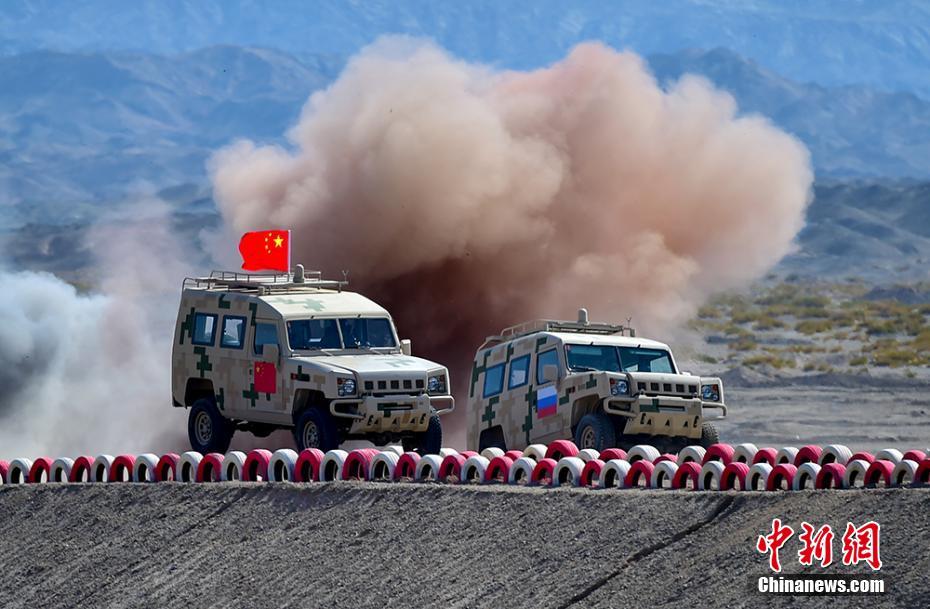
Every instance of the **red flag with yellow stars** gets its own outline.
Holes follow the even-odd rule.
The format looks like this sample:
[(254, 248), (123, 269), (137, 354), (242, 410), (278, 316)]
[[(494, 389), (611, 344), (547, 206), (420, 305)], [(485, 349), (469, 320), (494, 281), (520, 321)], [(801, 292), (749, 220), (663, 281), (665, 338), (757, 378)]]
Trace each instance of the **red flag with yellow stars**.
[(242, 269), (250, 271), (269, 270), (285, 272), (290, 271), (290, 255), (291, 251), (289, 230), (266, 230), (245, 233), (240, 240), (239, 249), (243, 259)]
[(275, 364), (266, 362), (254, 362), (254, 383), (255, 391), (259, 393), (273, 394), (276, 393), (276, 368)]

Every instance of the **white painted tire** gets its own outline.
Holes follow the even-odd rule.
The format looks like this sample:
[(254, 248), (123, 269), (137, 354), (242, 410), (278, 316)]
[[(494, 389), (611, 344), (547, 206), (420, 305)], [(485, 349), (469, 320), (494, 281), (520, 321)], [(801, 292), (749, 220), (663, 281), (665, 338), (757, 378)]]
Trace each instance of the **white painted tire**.
[(847, 463), (852, 456), (852, 452), (846, 445), (828, 445), (823, 447), (820, 457), (818, 460), (818, 464), (822, 466), (829, 463), (837, 463), (843, 465)]
[(381, 452), (394, 452), (398, 457), (402, 456), (405, 451), (402, 446), (396, 445), (386, 446)]
[(102, 454), (96, 457), (90, 472), (90, 478), (91, 482), (109, 482), (109, 471), (115, 458), (111, 455)]
[(846, 464), (846, 470), (844, 476), (844, 488), (850, 489), (863, 487), (866, 473), (871, 464), (864, 460), (857, 459)]
[(399, 459), (399, 455), (393, 450), (387, 449), (380, 452), (373, 458), (369, 475), (369, 480), (376, 481), (392, 481), (395, 468)]
[(468, 458), (461, 467), (460, 476), (461, 483), (483, 483), (486, 471), (489, 465), (490, 460), (484, 456), (476, 455)]
[(579, 486), (581, 481), (581, 475), (585, 465), (585, 461), (577, 456), (575, 457), (564, 457), (558, 461), (554, 469), (551, 484), (553, 486)]
[(298, 455), (293, 449), (284, 448), (274, 452), (269, 462), (268, 471), (268, 482), (287, 482), (293, 480), (294, 476), (294, 471), (298, 457)]
[(676, 462), (668, 461), (662, 461), (655, 466), (652, 473), (650, 481), (650, 488), (659, 489), (670, 488), (675, 475), (679, 467)]
[(797, 454), (799, 450), (797, 447), (792, 447), (783, 447), (776, 452), (775, 466), (776, 465), (784, 463), (794, 465)]
[(750, 443), (743, 443), (735, 446), (733, 455), (732, 462), (740, 462), (751, 466), (754, 456), (758, 451), (758, 447), (754, 444)]
[(136, 457), (135, 461), (133, 465), (132, 478), (132, 482), (155, 482), (156, 469), (160, 458), (159, 456), (151, 453), (146, 453)]
[(768, 478), (772, 470), (772, 466), (766, 462), (762, 462), (751, 466), (747, 475), (744, 490), (755, 491), (765, 491)]
[(495, 458), (505, 455), (505, 451), (499, 448), (495, 447), (490, 447), (481, 451), (480, 455), (486, 458), (489, 462)]
[(637, 445), (628, 450), (626, 461), (631, 464), (638, 460), (645, 460), (651, 463), (660, 456), (660, 452), (654, 447), (650, 445)]
[(191, 483), (196, 482), (196, 477), (198, 468), (203, 456), (201, 453), (194, 451), (188, 451), (181, 454), (177, 467), (177, 474), (175, 480), (179, 482)]
[(719, 461), (709, 461), (703, 465), (699, 476), (698, 485), (699, 490), (705, 491), (714, 490), (719, 490), (722, 475), (725, 465)]
[(420, 482), (436, 480), (444, 457), (442, 455), (430, 454), (422, 457), (417, 463), (414, 480)]
[(883, 460), (890, 461), (896, 465), (903, 460), (903, 454), (899, 450), (892, 448), (887, 448), (877, 452), (875, 455), (875, 461)]
[(904, 486), (908, 486), (912, 484), (919, 464), (917, 462), (909, 460), (903, 460), (896, 465), (892, 473), (892, 486), (897, 487)]
[(508, 474), (508, 484), (529, 484), (532, 479), (532, 474), (537, 464), (536, 460), (532, 458), (524, 456), (516, 460), (511, 467)]
[(26, 484), (28, 480), (29, 474), (33, 464), (33, 460), (26, 458), (18, 458), (11, 461), (7, 472), (7, 484)]
[(66, 483), (70, 481), (70, 476), (74, 461), (69, 458), (58, 458), (51, 465), (48, 477), (48, 481), (54, 483)]
[(238, 451), (229, 451), (224, 455), (224, 459), (220, 477), (222, 481), (241, 481), (244, 466), (247, 456), (244, 452)]
[(600, 455), (599, 451), (592, 449), (584, 449), (580, 450), (576, 457), (580, 459), (586, 463), (594, 459), (598, 459)]
[(618, 459), (613, 459), (606, 462), (602, 468), (598, 480), (599, 488), (625, 488), (625, 479), (630, 468), (630, 462)]
[(795, 491), (807, 490), (816, 488), (816, 481), (821, 469), (821, 465), (811, 462), (807, 462), (799, 466), (793, 478), (792, 485), (792, 489)]
[(328, 482), (341, 480), (342, 469), (348, 456), (348, 452), (340, 449), (336, 449), (326, 452), (320, 466), (319, 478), (321, 482)]
[(532, 459), (537, 462), (545, 457), (547, 450), (547, 446), (543, 444), (532, 444), (523, 449), (523, 457), (527, 457)]
[(701, 464), (707, 451), (704, 447), (696, 445), (690, 445), (679, 451), (677, 458), (677, 464), (681, 465), (687, 462), (694, 462)]

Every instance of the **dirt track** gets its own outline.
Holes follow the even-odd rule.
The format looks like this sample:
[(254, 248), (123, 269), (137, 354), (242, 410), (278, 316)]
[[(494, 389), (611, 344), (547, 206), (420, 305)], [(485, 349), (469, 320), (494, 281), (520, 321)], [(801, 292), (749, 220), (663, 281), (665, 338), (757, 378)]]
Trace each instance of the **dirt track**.
[[(0, 607), (529, 607), (690, 607), (848, 606), (927, 607), (930, 592), (926, 576), (930, 563), (930, 490), (828, 491), (794, 493), (707, 493), (638, 490), (602, 491), (339, 483), (308, 485), (93, 485), (0, 487)], [(756, 578), (767, 573), (765, 558), (754, 550), (755, 540), (777, 515), (798, 530), (803, 519), (815, 524), (831, 523), (842, 534), (847, 519), (859, 524), (874, 516), (882, 525), (881, 555), (887, 595), (863, 597), (774, 597), (755, 592)], [(796, 537), (781, 551), (786, 573), (799, 572)], [(852, 568), (831, 566), (825, 572), (872, 575), (865, 565)], [(839, 559), (840, 539), (833, 544)]]

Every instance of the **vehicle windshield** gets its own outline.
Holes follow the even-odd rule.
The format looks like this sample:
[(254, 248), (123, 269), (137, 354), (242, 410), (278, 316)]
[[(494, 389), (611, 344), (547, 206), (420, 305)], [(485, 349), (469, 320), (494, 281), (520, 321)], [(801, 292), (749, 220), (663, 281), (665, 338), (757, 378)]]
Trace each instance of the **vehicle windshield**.
[(351, 318), (338, 320), (346, 348), (391, 348), (396, 347), (395, 337), (389, 320), (385, 318)]
[(565, 347), (567, 360), (569, 369), (574, 372), (593, 371), (675, 373), (669, 351), (658, 349), (627, 347), (619, 347), (608, 345), (569, 345)]
[(292, 349), (297, 351), (327, 349), (341, 349), (341, 343), (336, 320), (332, 319), (311, 319), (309, 320), (292, 320), (287, 322), (288, 339)]
[(618, 347), (623, 371), (632, 372), (674, 373), (675, 372), (669, 352), (664, 350), (658, 349), (623, 347)]
[(291, 348), (297, 351), (327, 349), (396, 348), (396, 341), (390, 321), (386, 318), (350, 318), (346, 319), (326, 319), (292, 320), (287, 322), (288, 337)]

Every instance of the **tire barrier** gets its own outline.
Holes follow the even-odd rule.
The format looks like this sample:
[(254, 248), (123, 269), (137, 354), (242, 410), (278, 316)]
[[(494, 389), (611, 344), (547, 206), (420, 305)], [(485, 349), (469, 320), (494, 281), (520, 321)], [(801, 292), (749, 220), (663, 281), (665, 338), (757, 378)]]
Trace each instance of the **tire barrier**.
[(677, 455), (666, 453), (661, 455), (653, 460), (653, 464), (657, 465), (662, 462), (672, 462), (677, 463)]
[(370, 475), (370, 479), (376, 481), (390, 481), (394, 479), (394, 473), (400, 456), (394, 451), (386, 450), (378, 453), (372, 461)]
[(545, 458), (547, 450), (547, 446), (543, 444), (531, 444), (524, 449), (521, 456), (530, 458), (537, 462), (542, 459)]
[(448, 456), (453, 455), (459, 454), (457, 450), (450, 448), (440, 448), (439, 455), (440, 457), (444, 458)]
[(798, 491), (812, 489), (816, 488), (816, 482), (822, 467), (813, 461), (807, 461), (798, 466), (792, 482), (792, 490)]
[(875, 461), (884, 460), (896, 464), (903, 460), (903, 454), (899, 450), (892, 448), (887, 448), (877, 452), (875, 455)]
[(523, 456), (523, 452), (515, 450), (510, 450), (505, 452), (504, 456), (510, 458), (512, 462)]
[(48, 482), (50, 478), (51, 468), (53, 461), (50, 459), (45, 457), (41, 457), (34, 460), (28, 474), (27, 482), (31, 484), (35, 484)]
[(624, 481), (625, 488), (644, 487), (649, 488), (651, 481), (653, 472), (655, 467), (651, 461), (643, 458), (631, 464)]
[(786, 463), (780, 463), (771, 470), (766, 482), (766, 491), (780, 491), (784, 490), (789, 491), (793, 489), (793, 483), (794, 477), (797, 471), (797, 467), (792, 464)]
[(444, 458), (440, 466), (437, 478), (442, 482), (457, 483), (461, 481), (461, 473), (462, 467), (468, 458), (457, 453), (456, 455), (450, 455)]
[(229, 451), (224, 456), (223, 465), (221, 475), (221, 480), (225, 482), (236, 481), (241, 481), (243, 478), (243, 472), (247, 455), (240, 451)]
[(109, 479), (109, 470), (115, 458), (113, 456), (104, 454), (96, 457), (92, 466), (91, 473), (91, 482), (107, 482)]
[(604, 463), (599, 477), (598, 484), (600, 488), (624, 488), (627, 475), (631, 466), (628, 461), (619, 459), (612, 459)]
[[(268, 465), (268, 471), (267, 480), (270, 482), (288, 482), (293, 480), (295, 476), (295, 470), (298, 457), (297, 452), (291, 449), (279, 449), (273, 453)], [(367, 477), (367, 466), (364, 473)]]
[(202, 483), (222, 482), (223, 471), (223, 467), (225, 456), (220, 453), (208, 453), (200, 460), (195, 476), (196, 481)]
[(572, 457), (577, 455), (579, 450), (573, 441), (566, 440), (557, 440), (548, 445), (546, 452), (545, 457), (557, 461), (565, 457)]
[(806, 445), (799, 449), (795, 456), (794, 465), (798, 467), (809, 462), (818, 463), (822, 452), (822, 450), (819, 446), (813, 445)]
[(494, 458), (489, 463), (485, 473), (484, 480), (485, 483), (507, 483), (510, 469), (515, 461), (505, 454), (504, 456)]
[(508, 484), (524, 485), (529, 483), (532, 479), (533, 472), (538, 462), (533, 458), (524, 456), (516, 460), (511, 467), (509, 472), (508, 479)]
[(706, 451), (703, 447), (695, 445), (684, 447), (678, 454), (677, 463), (681, 465), (688, 462), (695, 462), (699, 464), (703, 463), (704, 458)]
[(673, 488), (673, 481), (679, 467), (677, 462), (667, 460), (656, 463), (652, 475), (650, 482), (650, 487), (656, 489)]
[(417, 464), (421, 457), (419, 454), (412, 452), (405, 452), (398, 460), (394, 472), (393, 480), (398, 481), (408, 479), (413, 480), (416, 470)]
[(914, 485), (927, 485), (930, 481), (930, 458), (929, 458), (922, 461), (919, 465), (915, 474), (913, 482)]
[(908, 459), (904, 459), (894, 467), (891, 477), (892, 486), (898, 487), (913, 484), (919, 466), (918, 462)]
[(921, 450), (912, 449), (907, 451), (903, 453), (902, 461), (909, 460), (919, 464), (927, 458), (927, 453)]
[(194, 451), (188, 451), (181, 454), (180, 459), (176, 468), (176, 480), (180, 482), (192, 482), (196, 481), (196, 477), (200, 462), (204, 458), (201, 453)]
[(550, 484), (553, 478), (554, 469), (557, 465), (557, 461), (549, 456), (538, 461), (537, 464), (532, 473), (531, 482), (539, 484), (548, 485)]
[(442, 455), (430, 454), (422, 457), (417, 464), (414, 479), (419, 482), (432, 481), (437, 480), (439, 471), (443, 459)]
[(347, 451), (336, 449), (326, 452), (320, 466), (320, 470), (319, 477), (320, 481), (325, 482), (333, 481), (341, 479), (342, 468), (348, 456)]
[(771, 464), (765, 461), (755, 463), (750, 467), (746, 482), (746, 490), (755, 491), (765, 491), (767, 488), (767, 482), (773, 468)]
[(576, 457), (581, 459), (586, 462), (591, 460), (600, 458), (600, 454), (597, 450), (588, 448), (590, 449), (583, 449), (579, 451)]
[(496, 447), (490, 447), (480, 451), (480, 456), (484, 457), (489, 461), (494, 458), (499, 456), (503, 456), (505, 452), (501, 449)]
[(622, 460), (626, 460), (628, 454), (623, 449), (617, 448), (608, 448), (601, 452), (599, 456), (600, 460), (604, 461), (605, 463), (611, 460), (617, 459)]
[(177, 480), (176, 475), (180, 457), (177, 453), (167, 453), (161, 457), (156, 467), (156, 482), (164, 482)]
[(687, 489), (698, 490), (699, 484), (699, 480), (702, 467), (699, 461), (689, 461), (688, 462), (679, 464), (679, 466), (672, 481), (672, 489)]
[(865, 476), (868, 469), (871, 465), (872, 461), (857, 459), (853, 459), (847, 463), (844, 475), (844, 488), (850, 489), (864, 486)]
[(470, 484), (480, 483), (485, 480), (486, 473), (491, 461), (482, 455), (480, 455), (467, 458), (461, 469), (460, 480), (463, 483), (472, 483)]
[(108, 482), (131, 482), (133, 478), (133, 472), (135, 464), (135, 456), (122, 454), (114, 458), (109, 470), (108, 477)]
[[(389, 451), (395, 453), (399, 457), (404, 454), (404, 450), (402, 446), (395, 445), (391, 445), (384, 448), (381, 452)], [(469, 450), (464, 452), (470, 452)], [(317, 450), (319, 449), (314, 449)]]
[(698, 490), (720, 490), (721, 478), (725, 467), (730, 464), (715, 460), (705, 462), (702, 466), (699, 479)]
[(778, 450), (776, 454), (775, 462), (773, 465), (773, 469), (776, 465), (783, 464), (794, 464), (799, 449), (797, 447), (784, 447)]
[[(350, 452), (346, 458), (341, 471), (341, 480), (369, 480), (373, 459), (380, 452), (375, 449), (357, 449)], [(296, 463), (297, 456), (294, 452), (294, 462)], [(448, 457), (459, 457), (457, 453)]]
[(702, 464), (703, 465), (709, 462), (716, 461), (722, 462), (724, 466), (732, 461), (735, 450), (730, 444), (718, 443), (710, 446), (706, 451)]
[(25, 484), (28, 482), (29, 474), (32, 468), (33, 463), (31, 459), (20, 458), (12, 460), (9, 465), (6, 483), (9, 484)]
[[(294, 469), (294, 481), (303, 483), (320, 481), (320, 468), (325, 455), (321, 450), (314, 448), (309, 448), (301, 451), (298, 456)], [(390, 454), (394, 456), (393, 464), (396, 464), (400, 456), (393, 448), (396, 447), (390, 447), (378, 454)], [(393, 475), (393, 468), (391, 472)]]
[(735, 446), (732, 461), (733, 462), (749, 464), (753, 463), (753, 459), (758, 450), (757, 445), (750, 443), (743, 443)]
[(855, 460), (861, 460), (870, 463), (874, 462), (875, 456), (870, 453), (866, 452), (855, 452), (850, 458), (847, 462), (851, 462)]
[(818, 463), (822, 466), (833, 463), (844, 465), (851, 459), (853, 454), (851, 450), (844, 445), (826, 445), (822, 451)]
[(7, 475), (9, 467), (9, 462), (4, 460), (0, 460), (0, 484), (5, 484), (7, 480)]
[(52, 463), (48, 479), (49, 482), (56, 483), (66, 483), (70, 481), (71, 473), (74, 463), (73, 459), (67, 458), (58, 458)]
[(605, 463), (602, 459), (598, 458), (596, 459), (592, 459), (586, 462), (581, 474), (580, 486), (588, 487), (592, 487), (596, 485), (599, 479), (601, 471)]
[[(479, 456), (479, 453), (475, 451), (465, 450), (467, 451), (460, 451), (459, 455), (460, 454), (467, 459), (468, 458), (474, 456)], [(507, 451), (510, 452), (519, 453), (518, 457), (523, 454), (519, 451)]]
[(746, 490), (747, 477), (750, 471), (750, 465), (745, 461), (733, 461), (724, 467), (723, 471), (720, 477), (719, 490)]
[[(889, 460), (877, 459), (869, 467), (866, 472), (864, 482), (864, 486), (868, 488), (884, 487), (888, 487), (892, 486), (892, 476), (896, 463)], [(887, 451), (880, 451), (880, 454)]]
[(644, 460), (651, 463), (657, 459), (660, 455), (659, 451), (654, 447), (650, 445), (635, 445), (627, 453), (626, 459), (631, 465), (640, 460)]
[(767, 463), (771, 468), (775, 466), (777, 459), (777, 450), (773, 448), (767, 447), (758, 450), (753, 457), (751, 464), (753, 465), (761, 463)]
[(133, 482), (151, 483), (156, 481), (156, 471), (159, 460), (157, 455), (150, 453), (146, 453), (136, 457), (133, 469), (132, 476)]
[(577, 456), (572, 457), (564, 457), (558, 461), (552, 476), (552, 486), (580, 486), (582, 482), (582, 475), (585, 465), (585, 461)]
[(845, 483), (846, 464), (835, 461), (822, 465), (815, 482), (815, 488), (820, 489), (839, 489), (846, 488)]

